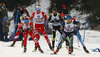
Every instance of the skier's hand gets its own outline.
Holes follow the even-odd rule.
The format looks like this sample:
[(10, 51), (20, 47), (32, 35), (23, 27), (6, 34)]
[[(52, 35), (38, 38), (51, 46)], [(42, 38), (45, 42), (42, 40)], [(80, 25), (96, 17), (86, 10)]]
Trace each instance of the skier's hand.
[(49, 22), (54, 23), (53, 19), (52, 21)]
[(20, 30), (23, 32), (25, 32), (25, 30)]
[(28, 27), (26, 30), (30, 32), (31, 32), (31, 31)]
[(59, 20), (54, 20), (57, 22), (59, 22)]

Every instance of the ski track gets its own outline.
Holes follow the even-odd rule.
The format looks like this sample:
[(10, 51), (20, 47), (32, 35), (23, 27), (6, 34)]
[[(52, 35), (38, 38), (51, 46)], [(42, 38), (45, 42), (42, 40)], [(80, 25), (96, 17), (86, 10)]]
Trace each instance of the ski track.
[[(69, 56), (68, 51), (65, 47), (65, 43), (63, 43), (62, 48), (62, 50), (61, 48), (57, 55), (51, 55), (49, 54), (54, 52), (51, 51), (50, 50), (46, 42), (46, 41), (43, 36), (41, 36), (39, 41), (40, 45), (44, 52), (44, 54), (42, 54), (38, 51), (34, 52), (32, 52), (34, 49), (34, 42), (32, 41), (28, 41), (27, 44), (27, 52), (25, 53), (23, 53), (23, 48), (21, 48), (21, 41), (16, 42), (15, 47), (6, 47), (8, 46), (13, 42), (1, 42), (0, 40), (0, 57), (99, 57), (100, 55), (100, 53), (98, 52), (92, 52), (91, 49), (100, 48), (100, 32), (91, 30), (86, 30), (86, 35), (85, 39), (86, 37), (85, 41), (86, 39), (85, 44), (87, 47), (87, 48), (90, 52), (90, 54), (85, 53), (83, 49), (82, 48), (81, 43), (80, 45), (79, 43), (80, 47), (78, 47), (77, 39), (75, 35), (74, 38), (74, 47), (78, 48), (79, 49), (74, 49), (74, 50), (73, 54), (76, 54), (74, 55), (70, 55)], [(59, 34), (57, 31), (57, 35), (56, 39), (59, 40), (60, 35)], [(48, 35), (50, 40), (52, 40), (52, 37), (51, 39), (52, 35)], [(80, 32), (83, 37), (83, 30), (80, 31)], [(91, 36), (95, 35), (96, 37), (95, 38)], [(56, 43), (56, 47), (58, 43), (58, 42), (57, 40)]]

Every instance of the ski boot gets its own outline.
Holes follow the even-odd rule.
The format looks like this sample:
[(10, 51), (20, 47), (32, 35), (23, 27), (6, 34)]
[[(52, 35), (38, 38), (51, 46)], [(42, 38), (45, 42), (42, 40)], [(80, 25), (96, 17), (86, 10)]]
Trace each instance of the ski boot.
[(73, 45), (71, 48), (71, 52), (73, 53)]
[(71, 48), (70, 46), (68, 52), (69, 50), (69, 54), (72, 54), (73, 50), (72, 52)]
[(14, 40), (13, 42), (10, 46), (10, 47), (14, 47), (14, 46), (16, 42)]
[(50, 43), (49, 46), (50, 50), (54, 51)]
[(42, 49), (39, 47), (38, 46), (38, 50), (42, 53), (44, 53)]
[(34, 52), (37, 51), (37, 47), (35, 43), (35, 47)]
[(57, 50), (53, 53), (56, 54), (57, 54), (59, 50), (59, 48), (57, 48)]
[(52, 41), (52, 49), (54, 50), (55, 45), (55, 41)]
[(24, 48), (24, 53), (26, 53), (27, 49), (25, 45)]
[(69, 42), (66, 38), (66, 48), (69, 49)]
[(85, 45), (83, 48), (86, 53), (90, 53), (89, 52), (86, 48)]

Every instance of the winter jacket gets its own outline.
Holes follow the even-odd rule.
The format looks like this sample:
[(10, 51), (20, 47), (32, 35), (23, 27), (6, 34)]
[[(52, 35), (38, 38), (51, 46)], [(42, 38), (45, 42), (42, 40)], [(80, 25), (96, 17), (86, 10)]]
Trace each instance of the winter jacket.
[(3, 24), (2, 29), (3, 29), (3, 33), (8, 32), (9, 32), (9, 28), (10, 22), (9, 23), (4, 21), (3, 19), (2, 26)]
[(7, 9), (2, 9), (2, 11), (0, 13), (0, 22), (2, 22), (4, 17), (8, 17)]
[[(13, 16), (14, 20), (14, 24), (16, 24), (21, 23), (20, 16), (23, 16), (21, 15), (25, 12), (22, 10), (21, 12), (19, 8), (15, 8), (14, 11)], [(17, 12), (18, 10), (18, 14), (17, 16)], [(16, 19), (17, 17), (17, 21)]]
[(61, 13), (68, 14), (68, 13), (67, 9), (63, 9), (59, 12)]

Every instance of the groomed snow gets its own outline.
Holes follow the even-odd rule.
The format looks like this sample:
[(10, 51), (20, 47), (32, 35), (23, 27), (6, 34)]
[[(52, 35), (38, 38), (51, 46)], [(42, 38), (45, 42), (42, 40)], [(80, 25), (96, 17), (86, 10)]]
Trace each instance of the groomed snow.
[[(6, 47), (8, 46), (13, 42), (0, 42), (0, 57), (99, 57), (100, 55), (100, 53), (98, 52), (92, 52), (91, 49), (100, 48), (100, 31), (86, 30), (85, 44), (90, 52), (90, 54), (85, 53), (82, 48), (81, 43), (80, 45), (79, 43), (80, 47), (78, 47), (77, 38), (78, 37), (74, 36), (74, 47), (78, 48), (79, 49), (74, 49), (74, 52), (72, 52), (76, 55), (75, 56), (71, 55), (68, 55), (68, 51), (65, 47), (65, 42), (62, 47), (62, 48), (57, 55), (51, 55), (49, 54), (53, 52), (51, 51), (50, 51), (45, 39), (44, 38), (42, 35), (39, 41), (40, 45), (44, 52), (44, 54), (42, 54), (38, 51), (36, 52), (32, 52), (34, 49), (34, 42), (32, 41), (28, 41), (27, 48), (27, 52), (25, 53), (21, 53), (23, 52), (23, 48), (21, 48), (21, 41), (18, 41), (15, 46), (16, 47)], [(57, 33), (57, 35), (56, 39), (57, 41), (59, 39), (59, 33)], [(52, 35), (48, 35), (50, 40), (52, 39)], [(83, 31), (81, 30), (80, 32), (83, 37)], [(58, 43), (59, 42), (56, 41), (56, 47)]]

